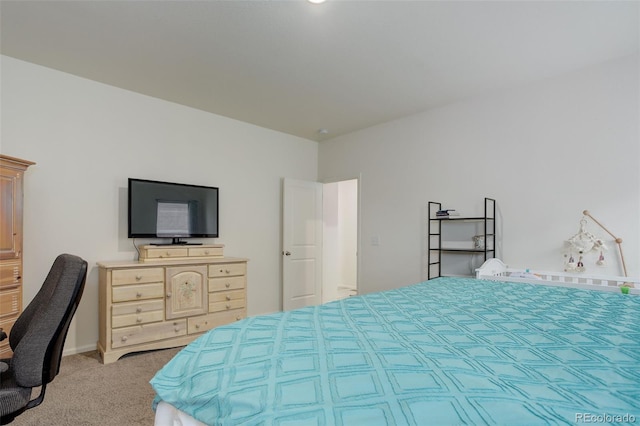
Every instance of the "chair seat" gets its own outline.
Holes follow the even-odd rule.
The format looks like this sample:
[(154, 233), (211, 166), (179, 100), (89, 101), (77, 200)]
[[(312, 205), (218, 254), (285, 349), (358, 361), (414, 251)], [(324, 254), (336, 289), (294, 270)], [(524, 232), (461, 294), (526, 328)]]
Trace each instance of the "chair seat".
[[(17, 414), (24, 409), (29, 402), (31, 395), (31, 389), (17, 386), (9, 367), (8, 370), (0, 375), (0, 415), (3, 417), (8, 414)], [(5, 419), (3, 418), (3, 424)]]

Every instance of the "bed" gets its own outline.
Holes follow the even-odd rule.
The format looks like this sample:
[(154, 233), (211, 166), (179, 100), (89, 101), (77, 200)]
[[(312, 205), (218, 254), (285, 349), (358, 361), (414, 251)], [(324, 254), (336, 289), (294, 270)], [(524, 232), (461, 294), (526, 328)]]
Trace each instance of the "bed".
[(231, 425), (346, 425), (569, 424), (598, 421), (607, 423), (640, 420), (640, 298), (635, 295), (533, 283), (465, 278), (437, 278), (423, 283), (287, 312), (251, 317), (207, 332), (182, 350), (154, 376), (150, 383), (155, 391), (156, 425), (182, 424)]

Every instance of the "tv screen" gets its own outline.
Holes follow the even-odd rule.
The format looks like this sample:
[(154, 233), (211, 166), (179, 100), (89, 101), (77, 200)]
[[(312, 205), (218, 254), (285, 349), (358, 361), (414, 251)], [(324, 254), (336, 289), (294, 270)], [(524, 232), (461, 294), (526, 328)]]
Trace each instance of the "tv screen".
[(128, 185), (128, 237), (133, 238), (172, 238), (174, 243), (179, 242), (180, 238), (200, 237), (205, 238), (215, 238), (219, 236), (218, 209), (219, 189), (214, 187), (184, 184), (129, 178)]

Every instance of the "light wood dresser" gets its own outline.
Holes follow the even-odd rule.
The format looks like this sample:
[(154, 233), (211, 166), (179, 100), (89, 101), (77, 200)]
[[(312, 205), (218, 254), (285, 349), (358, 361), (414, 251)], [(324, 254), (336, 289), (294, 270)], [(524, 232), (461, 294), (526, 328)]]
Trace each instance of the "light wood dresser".
[(104, 364), (111, 363), (128, 353), (186, 345), (205, 331), (246, 317), (247, 259), (224, 257), (222, 245), (202, 245), (198, 246), (140, 246), (140, 261), (99, 262), (99, 333), (98, 350)]
[[(27, 168), (36, 163), (0, 154), (0, 327), (8, 336), (13, 325), (22, 311), (23, 289), (22, 285), (23, 267), (23, 183), (24, 173)], [(0, 358), (10, 358), (12, 354), (8, 338), (0, 342)]]

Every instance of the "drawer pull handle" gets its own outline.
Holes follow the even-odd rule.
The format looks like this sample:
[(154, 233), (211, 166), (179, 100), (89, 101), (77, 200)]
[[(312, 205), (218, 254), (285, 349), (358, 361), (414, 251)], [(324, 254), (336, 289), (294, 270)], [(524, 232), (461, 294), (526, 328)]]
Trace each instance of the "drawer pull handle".
[(195, 326), (196, 329), (199, 329), (200, 327), (199, 323), (198, 325), (197, 323)]
[(136, 281), (140, 281), (142, 278), (142, 276), (140, 275), (136, 275), (135, 278)]
[(209, 253), (209, 250), (205, 250), (204, 254), (205, 252), (205, 255), (209, 255), (210, 251)]
[(124, 336), (120, 339), (124, 342), (128, 341), (127, 340), (127, 336)]
[(169, 298), (171, 298), (172, 294), (170, 291), (169, 293), (167, 293), (166, 297)]
[(227, 302), (228, 301), (232, 300), (231, 299), (231, 298), (228, 294), (226, 297)]
[(230, 286), (230, 283), (226, 283), (225, 286), (227, 288), (231, 287)]
[(231, 272), (228, 268), (227, 270), (226, 268), (225, 273), (229, 274)]
[(242, 318), (240, 316), (236, 316), (236, 320), (238, 321)]
[(230, 309), (231, 305), (230, 307), (230, 304), (226, 304), (226, 309)]
[(174, 329), (174, 330), (176, 333), (180, 331), (180, 328), (176, 326)]
[(142, 318), (141, 317), (137, 317), (136, 321), (137, 323), (141, 323), (142, 322)]
[(136, 295), (137, 299), (138, 298), (142, 297), (142, 293), (141, 292), (137, 292)]
[(136, 309), (136, 313), (140, 313), (142, 312), (142, 308), (141, 307), (137, 307)]

